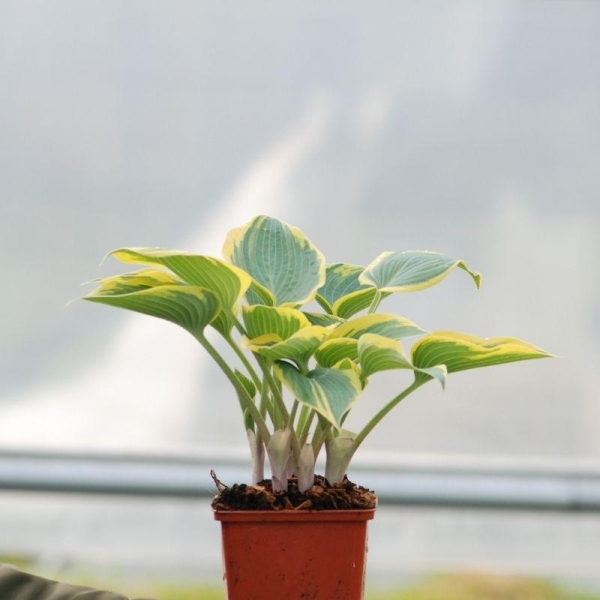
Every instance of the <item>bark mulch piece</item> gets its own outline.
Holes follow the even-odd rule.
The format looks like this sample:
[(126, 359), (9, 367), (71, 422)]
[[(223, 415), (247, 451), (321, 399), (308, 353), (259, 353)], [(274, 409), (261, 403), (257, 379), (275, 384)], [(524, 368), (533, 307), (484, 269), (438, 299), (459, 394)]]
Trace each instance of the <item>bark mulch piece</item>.
[(213, 509), (220, 511), (243, 510), (316, 510), (365, 509), (377, 507), (377, 498), (374, 492), (353, 483), (346, 478), (339, 484), (331, 484), (323, 477), (316, 474), (314, 485), (304, 493), (299, 492), (296, 478), (289, 478), (288, 483), (288, 490), (273, 492), (270, 480), (264, 480), (255, 485), (235, 484), (230, 487), (224, 486), (213, 474), (219, 493), (212, 502)]

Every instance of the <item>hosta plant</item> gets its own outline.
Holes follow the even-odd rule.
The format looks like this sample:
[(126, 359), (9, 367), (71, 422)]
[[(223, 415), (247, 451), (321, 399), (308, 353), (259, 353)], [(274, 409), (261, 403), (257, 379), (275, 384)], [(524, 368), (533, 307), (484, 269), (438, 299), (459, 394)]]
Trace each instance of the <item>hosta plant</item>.
[[(512, 337), (483, 338), (452, 331), (427, 332), (406, 317), (378, 310), (385, 298), (394, 293), (414, 292), (433, 286), (457, 268), (465, 272), (479, 288), (481, 276), (462, 261), (425, 251), (384, 252), (365, 267), (342, 263), (328, 264), (320, 251), (301, 230), (270, 216), (257, 216), (247, 224), (228, 232), (221, 259), (182, 251), (153, 248), (121, 248), (110, 253), (120, 261), (140, 266), (139, 270), (103, 279), (86, 300), (123, 308), (171, 321), (187, 330), (214, 360), (231, 384), (239, 404), (252, 455), (254, 483), (264, 479), (265, 455), (269, 460), (274, 491), (286, 489), (289, 475), (296, 475), (301, 492), (313, 486), (316, 459), (323, 450), (326, 456), (326, 478), (332, 485), (342, 481), (353, 455), (381, 420), (408, 395), (432, 380), (444, 386), (450, 372), (550, 356), (544, 350)], [(410, 370), (414, 376), (412, 383), (391, 398), (358, 432), (345, 430), (345, 420), (372, 377), (391, 369)], [(214, 329), (233, 350), (234, 361), (227, 361), (210, 340), (206, 329)], [(419, 336), (409, 352), (404, 351), (403, 340)]]

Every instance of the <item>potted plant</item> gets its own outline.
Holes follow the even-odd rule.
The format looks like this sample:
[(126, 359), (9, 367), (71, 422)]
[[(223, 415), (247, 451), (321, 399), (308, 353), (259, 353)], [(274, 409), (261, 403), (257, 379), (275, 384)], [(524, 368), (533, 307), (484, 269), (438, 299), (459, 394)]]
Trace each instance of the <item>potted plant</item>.
[[(230, 381), (239, 406), (252, 457), (252, 484), (224, 486), (214, 477), (220, 492), (213, 504), (215, 517), (222, 522), (225, 567), (229, 600), (264, 598), (303, 598), (356, 600), (362, 598), (366, 544), (366, 522), (374, 516), (376, 495), (349, 482), (345, 476), (352, 457), (377, 424), (407, 396), (431, 380), (444, 387), (448, 374), (466, 369), (550, 356), (547, 352), (521, 340), (505, 337), (487, 339), (451, 331), (428, 333), (404, 316), (377, 311), (389, 294), (416, 291), (435, 285), (456, 268), (465, 271), (479, 288), (482, 277), (463, 262), (432, 252), (384, 252), (366, 267), (341, 263), (327, 264), (323, 255), (302, 231), (273, 217), (259, 216), (228, 233), (223, 250), (224, 260), (180, 251), (151, 248), (120, 248), (110, 254), (124, 262), (143, 266), (139, 270), (103, 279), (85, 299), (139, 312), (171, 321), (192, 334)], [(372, 376), (389, 369), (407, 369), (414, 374), (413, 383), (390, 399), (357, 433), (345, 430), (345, 420)], [(226, 360), (207, 336), (207, 328), (215, 329), (231, 349), (234, 360)], [(325, 476), (315, 476), (315, 462), (321, 451), (325, 454)], [(402, 339), (421, 336), (407, 354)], [(264, 464), (267, 458), (272, 476), (265, 481)], [(322, 310), (306, 307), (314, 299)]]

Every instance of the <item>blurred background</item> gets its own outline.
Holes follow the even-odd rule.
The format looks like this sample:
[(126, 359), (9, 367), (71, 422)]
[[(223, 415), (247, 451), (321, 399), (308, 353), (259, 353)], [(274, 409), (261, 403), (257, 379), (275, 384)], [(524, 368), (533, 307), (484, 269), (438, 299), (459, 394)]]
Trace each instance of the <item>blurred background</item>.
[[(396, 409), (364, 446), (367, 466), (383, 457), (400, 468), (387, 474), (387, 483), (401, 482), (406, 470), (519, 469), (583, 474), (600, 489), (600, 280), (598, 273), (600, 214), (598, 163), (600, 156), (600, 3), (590, 0), (344, 2), (340, 3), (69, 1), (0, 1), (0, 239), (5, 283), (0, 298), (0, 449), (7, 457), (18, 452), (172, 456), (245, 455), (245, 438), (228, 384), (188, 334), (166, 323), (73, 300), (86, 293), (80, 283), (121, 271), (115, 260), (100, 261), (107, 252), (122, 245), (181, 248), (219, 256), (226, 232), (257, 214), (275, 215), (303, 229), (331, 262), (369, 263), (383, 250), (431, 249), (462, 260), (485, 275), (480, 292), (462, 271), (427, 291), (388, 298), (383, 307), (407, 316), (427, 330), (452, 329), (484, 336), (517, 335), (562, 357), (451, 376), (446, 391), (428, 385)], [(205, 499), (32, 493), (12, 489), (0, 494), (0, 557), (54, 577), (146, 583), (152, 580), (220, 584), (219, 532)], [(600, 513), (596, 511), (479, 509), (455, 505), (429, 506), (416, 502), (384, 503), (371, 527), (368, 589), (410, 585), (434, 573), (487, 573), (497, 583), (518, 576), (600, 591)], [(407, 383), (395, 373), (377, 378), (352, 415), (357, 427)], [(198, 475), (209, 486), (208, 469)]]

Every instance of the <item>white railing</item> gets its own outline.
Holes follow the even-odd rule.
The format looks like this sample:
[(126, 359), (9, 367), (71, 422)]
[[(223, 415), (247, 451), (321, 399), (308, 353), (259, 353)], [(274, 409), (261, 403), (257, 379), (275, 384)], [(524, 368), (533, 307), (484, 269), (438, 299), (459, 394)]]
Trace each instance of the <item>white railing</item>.
[[(357, 455), (349, 474), (352, 480), (377, 491), (381, 503), (480, 508), (523, 509), (547, 509), (563, 511), (600, 511), (600, 466), (599, 462), (566, 460), (453, 457), (391, 454), (380, 452)], [(105, 452), (0, 448), (0, 489), (28, 491), (91, 493), (185, 497), (213, 496), (216, 491), (208, 472), (213, 468), (224, 483), (247, 481), (251, 469), (244, 449), (185, 449), (162, 452)]]

